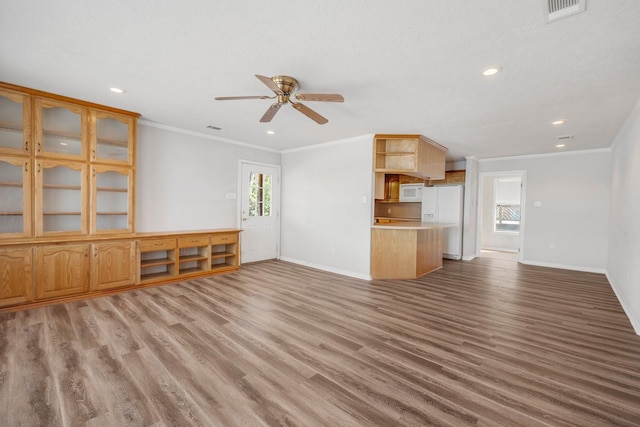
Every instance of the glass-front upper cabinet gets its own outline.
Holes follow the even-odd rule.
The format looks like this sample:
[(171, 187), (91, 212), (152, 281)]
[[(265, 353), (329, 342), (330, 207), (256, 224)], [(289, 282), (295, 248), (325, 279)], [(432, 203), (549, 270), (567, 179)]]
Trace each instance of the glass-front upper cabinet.
[(29, 237), (31, 233), (31, 170), (30, 165), (31, 160), (27, 157), (11, 156), (0, 156), (0, 238), (8, 238)]
[(35, 152), (36, 156), (64, 158), (78, 160), (83, 160), (87, 159), (88, 134), (87, 129), (87, 109), (81, 106), (51, 99), (36, 97), (34, 106), (35, 112)]
[(13, 154), (29, 154), (31, 149), (31, 100), (30, 96), (16, 91), (0, 88), (0, 153)]
[(101, 111), (92, 111), (90, 120), (91, 124), (91, 147), (90, 160), (94, 162), (123, 164), (133, 166), (133, 143), (135, 136), (135, 121), (134, 117)]
[(55, 233), (55, 234), (84, 235), (88, 234), (87, 217), (88, 206), (87, 201), (87, 164), (80, 162), (48, 160), (36, 160), (35, 166), (36, 216), (36, 235), (40, 236)]
[(91, 234), (120, 232), (124, 233), (133, 232), (133, 168), (113, 165), (92, 165), (91, 170), (91, 197), (90, 201), (91, 209)]

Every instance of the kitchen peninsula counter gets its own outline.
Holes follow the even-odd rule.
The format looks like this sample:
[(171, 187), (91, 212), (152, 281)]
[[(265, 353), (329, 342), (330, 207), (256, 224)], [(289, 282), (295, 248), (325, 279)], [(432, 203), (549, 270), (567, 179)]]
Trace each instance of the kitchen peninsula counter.
[(443, 228), (453, 224), (412, 221), (403, 221), (390, 223), (378, 223), (371, 226), (372, 231), (371, 258), (371, 275), (373, 279), (415, 279), (442, 267), (443, 237)]

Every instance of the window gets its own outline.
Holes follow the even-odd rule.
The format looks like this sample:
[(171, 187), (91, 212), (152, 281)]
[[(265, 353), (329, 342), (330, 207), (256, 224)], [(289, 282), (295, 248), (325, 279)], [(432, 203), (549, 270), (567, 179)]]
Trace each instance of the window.
[(495, 216), (494, 221), (494, 231), (499, 232), (506, 232), (519, 233), (520, 229), (520, 216), (521, 208), (520, 204), (521, 194), (521, 177), (500, 177), (494, 179), (495, 208), (494, 212)]
[(257, 217), (262, 216), (271, 216), (271, 205), (272, 183), (272, 175), (252, 172), (249, 177), (249, 216)]

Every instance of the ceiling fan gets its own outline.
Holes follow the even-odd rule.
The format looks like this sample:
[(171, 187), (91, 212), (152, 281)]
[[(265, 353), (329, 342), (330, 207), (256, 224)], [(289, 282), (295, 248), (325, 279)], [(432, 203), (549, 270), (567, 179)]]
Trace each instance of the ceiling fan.
[(292, 95), (296, 100), (309, 101), (317, 101), (344, 102), (344, 98), (339, 94), (303, 93), (292, 94), (298, 87), (298, 81), (292, 77), (279, 75), (279, 76), (268, 77), (256, 74), (255, 76), (275, 93), (275, 96), (244, 96), (222, 97), (216, 97), (215, 100), (263, 99), (278, 99), (275, 103), (270, 106), (260, 120), (260, 122), (270, 122), (283, 104), (290, 103), (297, 110), (313, 120), (319, 124), (325, 124), (329, 120), (318, 113), (300, 102), (293, 102), (291, 99)]

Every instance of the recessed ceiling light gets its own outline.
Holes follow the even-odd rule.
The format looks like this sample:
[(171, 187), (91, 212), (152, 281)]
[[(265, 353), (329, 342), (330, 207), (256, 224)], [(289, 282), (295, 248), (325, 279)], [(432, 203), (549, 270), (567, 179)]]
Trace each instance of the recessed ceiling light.
[(556, 144), (556, 148), (562, 148), (566, 146), (565, 144)]
[(276, 134), (275, 133), (275, 131), (271, 130), (266, 131), (266, 133), (270, 135)]
[(485, 68), (482, 73), (485, 76), (492, 76), (500, 72), (501, 71), (501, 67), (488, 67), (490, 68)]
[(125, 93), (126, 91), (126, 90), (116, 87), (111, 87), (109, 90), (114, 93), (121, 94)]
[(560, 125), (566, 123), (566, 120), (564, 119), (558, 119), (560, 120), (556, 120), (552, 122), (552, 125)]

